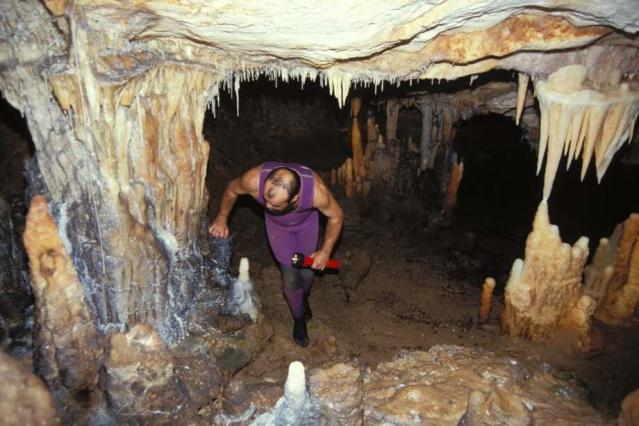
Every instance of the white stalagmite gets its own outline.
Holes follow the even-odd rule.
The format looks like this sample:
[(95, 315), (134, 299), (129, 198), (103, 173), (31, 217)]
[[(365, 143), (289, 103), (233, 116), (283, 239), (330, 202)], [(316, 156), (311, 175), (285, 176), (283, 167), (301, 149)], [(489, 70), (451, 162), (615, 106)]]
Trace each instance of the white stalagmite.
[(298, 361), (294, 361), (289, 366), (288, 374), (284, 389), (284, 395), (280, 398), (271, 412), (264, 413), (255, 419), (251, 426), (292, 425), (311, 425), (320, 424), (319, 419), (319, 408), (316, 401), (312, 400), (307, 389), (305, 370), (304, 365)]
[(234, 315), (248, 314), (254, 322), (257, 320), (259, 310), (258, 309), (259, 303), (253, 287), (253, 284), (249, 275), (249, 263), (248, 258), (244, 257), (240, 259), (239, 275), (231, 287), (230, 298), (229, 303), (230, 313)]
[(536, 81), (535, 91), (539, 101), (541, 118), (537, 171), (538, 174), (547, 150), (543, 199), (548, 200), (562, 154), (567, 157), (567, 167), (571, 165), (572, 160), (582, 156), (581, 178), (583, 179), (594, 153), (597, 177), (600, 182), (614, 155), (626, 141), (631, 140), (633, 130), (639, 111), (639, 89), (635, 82), (620, 82), (614, 75), (606, 88), (595, 88), (586, 81), (587, 69), (581, 65), (571, 65), (562, 68), (550, 75), (548, 81)]

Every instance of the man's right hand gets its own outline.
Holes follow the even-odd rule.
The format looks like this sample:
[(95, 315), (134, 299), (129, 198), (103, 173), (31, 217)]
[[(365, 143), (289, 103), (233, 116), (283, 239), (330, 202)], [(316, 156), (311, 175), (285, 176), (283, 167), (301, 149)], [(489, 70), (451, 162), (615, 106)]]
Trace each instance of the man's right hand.
[(208, 229), (210, 235), (217, 238), (228, 238), (229, 234), (229, 229), (226, 220), (218, 217), (211, 223)]

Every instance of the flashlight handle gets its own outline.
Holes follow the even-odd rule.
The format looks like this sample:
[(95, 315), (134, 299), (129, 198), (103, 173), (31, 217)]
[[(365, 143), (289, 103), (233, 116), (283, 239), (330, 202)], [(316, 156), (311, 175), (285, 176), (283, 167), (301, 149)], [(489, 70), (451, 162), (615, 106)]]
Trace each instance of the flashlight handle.
[[(339, 269), (341, 265), (340, 261), (337, 259), (329, 259), (326, 264), (326, 268), (333, 269)], [(307, 256), (305, 256), (302, 265), (304, 267), (309, 267), (313, 264), (314, 260), (313, 257)]]

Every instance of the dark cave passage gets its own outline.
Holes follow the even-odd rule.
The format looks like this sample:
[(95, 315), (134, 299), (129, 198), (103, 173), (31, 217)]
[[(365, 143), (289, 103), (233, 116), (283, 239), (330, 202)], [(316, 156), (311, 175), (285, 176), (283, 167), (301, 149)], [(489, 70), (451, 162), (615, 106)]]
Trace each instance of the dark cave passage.
[(299, 81), (274, 82), (263, 76), (255, 81), (241, 83), (239, 91), (239, 117), (236, 108), (236, 98), (226, 90), (221, 93), (220, 104), (213, 115), (211, 110), (207, 111), (204, 126), (204, 136), (211, 144), (211, 161), (224, 165), (239, 173), (266, 160), (293, 162), (304, 164), (319, 172), (329, 170), (344, 162), (350, 151), (346, 138), (350, 124), (347, 108), (340, 109), (335, 98), (316, 82), (307, 81), (302, 88)]
[[(543, 164), (540, 175), (536, 176), (537, 153), (522, 137), (521, 131), (510, 117), (493, 114), (474, 117), (461, 123), (453, 147), (464, 162), (464, 175), (459, 191), (459, 206), (456, 213), (456, 225), (466, 231), (497, 238), (503, 249), (498, 256), (514, 259), (523, 256), (525, 240), (530, 230), (537, 207), (542, 198), (543, 176)], [(550, 222), (558, 226), (563, 241), (572, 244), (583, 235), (590, 239), (590, 251), (591, 257), (601, 237), (609, 237), (616, 225), (626, 219), (630, 213), (639, 211), (639, 199), (634, 195), (639, 187), (639, 166), (624, 164), (624, 158), (629, 155), (631, 146), (627, 145), (617, 154), (601, 183), (597, 183), (593, 164), (582, 182), (580, 178), (581, 160), (575, 161), (566, 172), (566, 159), (562, 160), (549, 201)]]
[(0, 99), (0, 349), (5, 350), (14, 357), (30, 362), (33, 347), (32, 338), (34, 323), (33, 298), (28, 276), (28, 264), (21, 237), (25, 226), (25, 217), (27, 213), (26, 186), (24, 164), (33, 154), (33, 146), (26, 121), (17, 110), (10, 106), (4, 99)]

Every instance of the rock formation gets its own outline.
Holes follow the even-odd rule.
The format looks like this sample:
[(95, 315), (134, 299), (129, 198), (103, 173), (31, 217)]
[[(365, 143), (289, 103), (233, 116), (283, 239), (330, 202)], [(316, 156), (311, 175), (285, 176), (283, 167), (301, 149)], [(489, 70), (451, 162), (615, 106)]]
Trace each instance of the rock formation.
[(69, 418), (79, 419), (103, 403), (102, 394), (98, 391), (99, 363), (102, 353), (102, 337), (95, 328), (92, 313), (88, 310), (84, 289), (80, 283), (71, 260), (58, 235), (56, 226), (49, 213), (47, 201), (42, 196), (37, 196), (31, 201), (24, 237), (24, 245), (28, 254), (32, 285), (36, 303), (37, 333), (38, 343), (36, 361), (36, 368), (39, 375), (53, 391), (57, 401), (64, 408), (62, 412), (68, 414)]
[(639, 214), (633, 213), (622, 223), (617, 226), (610, 238), (604, 238), (600, 240), (591, 265), (587, 266), (585, 270), (584, 292), (592, 297), (597, 303), (595, 317), (606, 323), (618, 325), (629, 324), (634, 316), (636, 307), (639, 302)]
[(505, 290), (504, 302), (505, 306), (501, 320), (504, 331), (511, 336), (519, 336), (534, 339), (542, 339), (551, 337), (561, 329), (567, 329), (574, 333), (577, 339), (576, 350), (587, 351), (592, 316), (597, 302), (582, 291), (582, 275), (588, 254), (588, 238), (581, 237), (572, 247), (561, 241), (558, 227), (549, 223), (547, 202), (542, 201), (538, 208), (531, 232), (526, 242), (525, 260), (517, 259), (514, 263)]
[(545, 171), (543, 200), (548, 200), (561, 157), (567, 155), (567, 168), (573, 160), (582, 156), (581, 178), (583, 178), (594, 154), (597, 177), (600, 182), (614, 155), (624, 143), (632, 140), (633, 131), (639, 112), (639, 85), (632, 81), (621, 82), (622, 74), (620, 70), (612, 70), (608, 80), (598, 84), (586, 81), (588, 70), (582, 65), (570, 65), (557, 70), (548, 77), (548, 81), (536, 81), (535, 88), (541, 114), (541, 122), (537, 169), (539, 173), (546, 151), (548, 152)]
[[(552, 117), (542, 111), (541, 140), (549, 150), (547, 172), (551, 175), (562, 146), (574, 157), (581, 139), (584, 153), (593, 152), (601, 175), (636, 117), (634, 106), (623, 109), (615, 99), (634, 99), (633, 84), (639, 61), (635, 35), (639, 30), (639, 11), (634, 1), (596, 2), (487, 0), (426, 2), (380, 0), (331, 3), (329, 8), (311, 1), (237, 2), (76, 0), (8, 0), (0, 3), (0, 89), (5, 99), (25, 116), (35, 147), (34, 171), (42, 197), (34, 200), (30, 229), (25, 236), (38, 312), (40, 371), (66, 416), (93, 406), (93, 416), (102, 410), (101, 393), (96, 391), (103, 339), (110, 341), (111, 378), (130, 366), (116, 348), (120, 343), (141, 356), (151, 352), (150, 359), (176, 363), (176, 350), (193, 336), (227, 375), (249, 362), (268, 334), (266, 322), (259, 319), (250, 325), (237, 321), (232, 332), (222, 326), (223, 291), (206, 289), (201, 240), (207, 194), (204, 185), (209, 146), (202, 136), (204, 111), (218, 102), (220, 89), (234, 92), (239, 114), (239, 83), (265, 75), (274, 80), (316, 80), (329, 89), (343, 107), (353, 84), (382, 86), (412, 80), (454, 79), (502, 68), (533, 77), (540, 102)], [(420, 142), (420, 160), (397, 169), (404, 158), (396, 143), (398, 116), (403, 100), (387, 101), (386, 150), (366, 159), (376, 165), (376, 179), (387, 181), (399, 169), (396, 188), (403, 192), (419, 168), (430, 169), (439, 147), (451, 139), (461, 108), (440, 105), (436, 94), (424, 94), (421, 100), (425, 131)], [(551, 322), (571, 321), (586, 330), (586, 312), (593, 308), (586, 297), (579, 298), (572, 269), (561, 300), (552, 299)], [(549, 75), (567, 65), (585, 66), (590, 95), (579, 88), (557, 95)], [(513, 305), (507, 316), (508, 329), (517, 334), (539, 335), (551, 325), (529, 323)], [(114, 418), (139, 420), (132, 411), (154, 414), (126, 399), (127, 391), (118, 392), (113, 384)], [(584, 139), (575, 124), (568, 133), (565, 121), (582, 114), (570, 106), (586, 96), (590, 132)], [(185, 394), (176, 392), (176, 379), (160, 368), (156, 377), (172, 400), (181, 402)], [(508, 89), (514, 116), (522, 109), (524, 89)], [(341, 177), (351, 192), (358, 190), (356, 178), (361, 172), (351, 166)], [(473, 405), (503, 406), (486, 388), (484, 399), (475, 394)], [(584, 253), (571, 257), (556, 243), (563, 259), (576, 269)], [(196, 324), (205, 317), (220, 328)], [(567, 110), (553, 122), (558, 105)], [(568, 317), (556, 313), (577, 306)], [(524, 282), (528, 272), (529, 264), (521, 265)], [(160, 415), (173, 420), (178, 411)], [(379, 407), (364, 416), (378, 416)], [(528, 304), (525, 289), (519, 299)], [(215, 302), (202, 303), (203, 294)]]
[(59, 425), (60, 423), (53, 398), (48, 390), (39, 378), (28, 370), (25, 366), (0, 351), (0, 395), (0, 424), (8, 426), (41, 425)]

